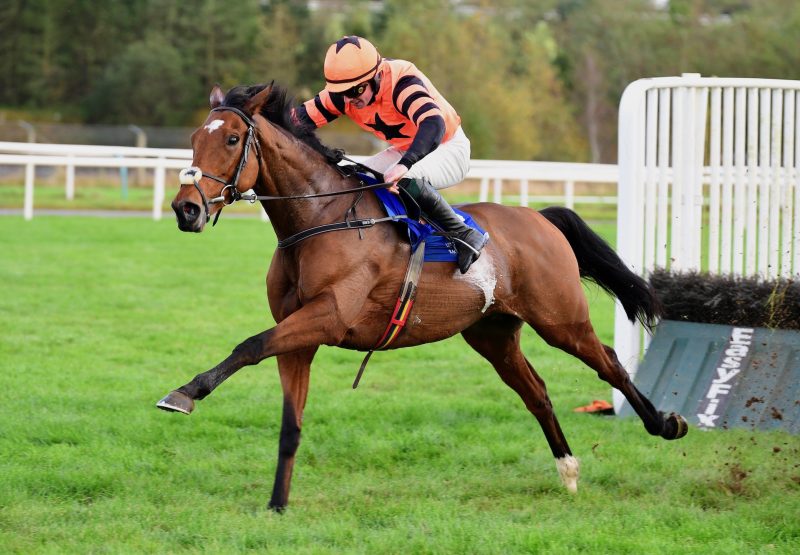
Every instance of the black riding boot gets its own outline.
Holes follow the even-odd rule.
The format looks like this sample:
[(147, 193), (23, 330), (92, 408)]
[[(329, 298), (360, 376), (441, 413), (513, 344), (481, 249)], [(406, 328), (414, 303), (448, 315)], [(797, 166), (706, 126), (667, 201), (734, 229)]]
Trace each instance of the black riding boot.
[(419, 179), (403, 178), (398, 183), (418, 204), (420, 209), (426, 217), (448, 234), (458, 252), (458, 265), (462, 274), (466, 273), (472, 263), (476, 261), (480, 254), (481, 249), (486, 245), (489, 239), (488, 233), (482, 234), (465, 224), (462, 218), (457, 214), (453, 210), (426, 178)]

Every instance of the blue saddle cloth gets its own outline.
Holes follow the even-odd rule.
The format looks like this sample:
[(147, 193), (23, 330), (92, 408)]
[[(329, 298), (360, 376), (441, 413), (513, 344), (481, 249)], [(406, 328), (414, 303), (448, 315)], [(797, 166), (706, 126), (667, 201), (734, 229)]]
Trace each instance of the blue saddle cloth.
[[(418, 221), (407, 218), (403, 218), (397, 221), (406, 226), (412, 251), (413, 253), (422, 241), (426, 242), (424, 261), (444, 262), (457, 260), (457, 253), (451, 241), (440, 235), (433, 235), (437, 231), (428, 223), (423, 224)], [(382, 203), (388, 215), (393, 216), (404, 215), (406, 211), (398, 196), (384, 189), (375, 189), (373, 191)], [(462, 217), (467, 225), (484, 234), (484, 231), (472, 218), (469, 214), (455, 208), (455, 212)], [(374, 177), (359, 173), (359, 177), (367, 184), (373, 184), (379, 182)]]

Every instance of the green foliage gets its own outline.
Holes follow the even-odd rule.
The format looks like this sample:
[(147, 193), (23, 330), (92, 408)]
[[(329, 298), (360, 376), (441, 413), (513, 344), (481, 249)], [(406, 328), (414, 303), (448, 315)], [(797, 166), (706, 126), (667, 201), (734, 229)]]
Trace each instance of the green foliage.
[[(800, 544), (800, 439), (787, 434), (691, 430), (686, 438), (672, 443), (648, 436), (638, 420), (572, 413), (572, 408), (609, 395), (609, 388), (581, 363), (546, 345), (526, 329), (522, 348), (546, 382), (563, 430), (582, 466), (578, 495), (568, 495), (559, 483), (552, 457), (534, 418), (491, 368), (458, 337), (429, 346), (375, 354), (358, 391), (349, 388), (362, 354), (322, 347), (315, 361), (289, 510), (282, 516), (266, 511), (276, 459), (282, 395), (274, 359), (237, 372), (187, 417), (155, 410), (154, 403), (166, 392), (222, 359), (241, 340), (272, 325), (264, 298), (264, 276), (276, 240), (269, 226), (260, 221), (223, 218), (218, 226), (199, 235), (178, 233), (173, 222), (126, 218), (0, 218), (0, 236), (23, 238), (5, 243), (0, 266), (2, 329), (0, 336), (0, 549), (5, 553), (533, 553), (794, 553)], [(604, 341), (611, 342), (613, 304), (595, 289), (588, 289), (594, 324)], [(598, 231), (613, 238), (613, 226), (602, 226)]]
[(556, 26), (559, 43), (564, 50), (560, 64), (572, 103), (579, 109), (591, 150), (591, 159), (597, 161), (614, 161), (616, 149), (616, 110), (624, 88), (633, 81), (640, 78), (679, 75), (685, 72), (696, 72), (708, 76), (797, 79), (798, 50), (788, 47), (787, 38), (800, 36), (800, 4), (789, 0), (763, 1), (671, 0), (665, 12), (646, 0), (583, 0), (571, 3)]
[(122, 54), (114, 65), (108, 66), (106, 72), (87, 100), (86, 112), (88, 121), (107, 121), (113, 123), (136, 121), (147, 124), (177, 125), (185, 121), (191, 107), (189, 100), (199, 92), (197, 87), (187, 86), (183, 79), (184, 68), (180, 53), (164, 40), (151, 35), (147, 40), (133, 43)]
[[(322, 88), (322, 60), (329, 44), (346, 33), (368, 36), (387, 56), (409, 59), (427, 74), (462, 115), (476, 157), (614, 162), (616, 154), (617, 107), (623, 90), (634, 79), (697, 72), (708, 75), (795, 79), (800, 57), (793, 38), (800, 35), (800, 4), (794, 0), (671, 0), (663, 9), (650, 0), (517, 0), (458, 2), (439, 0), (370, 2), (366, 0), (309, 3), (290, 0), (194, 0), (179, 3), (163, 0), (58, 1), (8, 0), (0, 4), (0, 105), (38, 109), (53, 106), (72, 112), (81, 106), (86, 121), (194, 125), (214, 82), (227, 87), (278, 80), (304, 99)], [(149, 89), (153, 111), (138, 105)], [(136, 81), (143, 74), (148, 82)]]
[(459, 112), (465, 129), (471, 140), (473, 156), (480, 158), (541, 159), (562, 160), (583, 158), (580, 135), (569, 107), (565, 105), (557, 78), (550, 62), (553, 43), (545, 25), (535, 32), (527, 33), (515, 41), (482, 12), (461, 16), (453, 14), (449, 2), (438, 0), (428, 0), (403, 9), (403, 18), (389, 18), (381, 43), (381, 50), (384, 55), (412, 60), (432, 80)]

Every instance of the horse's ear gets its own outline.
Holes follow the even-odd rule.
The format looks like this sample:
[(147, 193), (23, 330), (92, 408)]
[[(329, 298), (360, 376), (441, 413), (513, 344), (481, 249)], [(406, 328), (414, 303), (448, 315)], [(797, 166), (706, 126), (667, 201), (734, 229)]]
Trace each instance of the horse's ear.
[(210, 105), (212, 109), (216, 108), (221, 105), (224, 99), (223, 93), (219, 85), (215, 83), (215, 85), (211, 92), (209, 97)]
[(263, 107), (271, 93), (275, 82), (273, 81), (261, 91), (249, 99), (249, 100), (245, 106), (245, 112), (252, 116), (261, 112)]

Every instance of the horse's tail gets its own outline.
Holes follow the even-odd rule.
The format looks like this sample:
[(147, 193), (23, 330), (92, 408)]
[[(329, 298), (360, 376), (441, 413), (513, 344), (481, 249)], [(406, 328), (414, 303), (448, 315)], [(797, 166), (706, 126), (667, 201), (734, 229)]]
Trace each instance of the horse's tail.
[(548, 207), (539, 212), (561, 231), (568, 241), (577, 259), (581, 277), (591, 280), (610, 294), (618, 298), (630, 320), (638, 319), (645, 327), (652, 328), (658, 318), (663, 315), (663, 308), (652, 286), (642, 278), (631, 271), (613, 249), (599, 236), (572, 210), (562, 207)]

